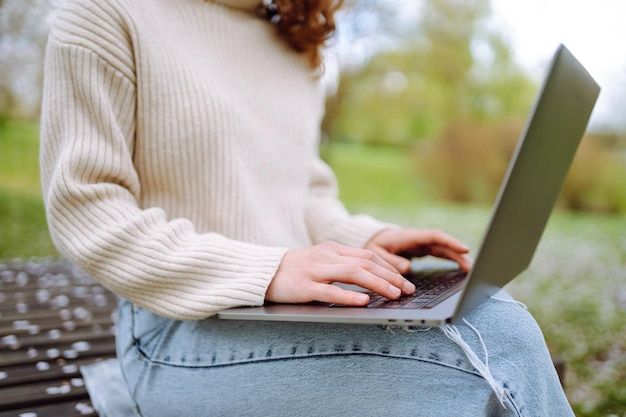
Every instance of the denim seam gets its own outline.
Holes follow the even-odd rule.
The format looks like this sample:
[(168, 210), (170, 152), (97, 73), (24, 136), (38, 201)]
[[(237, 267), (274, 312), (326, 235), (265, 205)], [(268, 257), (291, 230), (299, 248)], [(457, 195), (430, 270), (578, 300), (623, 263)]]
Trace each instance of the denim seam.
[(304, 359), (315, 359), (332, 356), (334, 357), (343, 356), (371, 356), (393, 358), (398, 359), (411, 360), (433, 364), (456, 370), (482, 378), (481, 374), (476, 370), (470, 370), (463, 368), (444, 362), (417, 356), (393, 355), (375, 352), (329, 352), (313, 354), (295, 355), (283, 355), (275, 357), (271, 357), (241, 360), (222, 363), (193, 365), (191, 364), (177, 364), (158, 359), (152, 359), (145, 355), (137, 345), (142, 360), (151, 365), (159, 365), (177, 368), (198, 369), (236, 366), (248, 364), (262, 363)]
[(508, 388), (505, 387), (505, 391), (504, 391), (509, 404), (515, 412), (518, 417), (522, 417), (523, 415), (521, 409), (518, 405), (514, 398), (511, 395), (511, 393)]

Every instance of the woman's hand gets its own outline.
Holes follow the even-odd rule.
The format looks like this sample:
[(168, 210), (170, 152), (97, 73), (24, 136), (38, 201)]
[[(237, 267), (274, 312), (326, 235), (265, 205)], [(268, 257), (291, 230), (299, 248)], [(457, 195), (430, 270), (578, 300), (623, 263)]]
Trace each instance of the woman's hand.
[(430, 255), (451, 260), (457, 262), (462, 270), (467, 271), (471, 268), (472, 261), (467, 256), (468, 248), (458, 240), (438, 230), (430, 229), (386, 229), (375, 235), (364, 247), (377, 254), (401, 273), (407, 273), (410, 269), (410, 258)]
[(266, 293), (266, 300), (275, 302), (292, 303), (303, 303), (316, 301), (356, 306), (368, 304), (369, 296), (358, 292), (346, 290), (331, 284), (335, 282), (354, 284), (382, 295), (390, 299), (397, 299), (403, 294), (412, 294), (416, 288), (400, 274), (397, 269), (371, 250), (349, 247), (332, 242), (326, 242), (315, 246), (286, 253)]
[(465, 272), (471, 268), (471, 261), (466, 255), (468, 248), (458, 240), (438, 230), (424, 229), (386, 229), (373, 237), (363, 249), (348, 247), (331, 242), (327, 242), (305, 249), (290, 251), (286, 253), (266, 293), (266, 300), (275, 302), (292, 303), (304, 303), (314, 301), (356, 306), (361, 306), (368, 303), (370, 297), (365, 294), (340, 288), (331, 284), (335, 282), (357, 285), (391, 299), (397, 299), (403, 294), (412, 294), (416, 287), (401, 275), (410, 271), (410, 258), (430, 255), (456, 261)]

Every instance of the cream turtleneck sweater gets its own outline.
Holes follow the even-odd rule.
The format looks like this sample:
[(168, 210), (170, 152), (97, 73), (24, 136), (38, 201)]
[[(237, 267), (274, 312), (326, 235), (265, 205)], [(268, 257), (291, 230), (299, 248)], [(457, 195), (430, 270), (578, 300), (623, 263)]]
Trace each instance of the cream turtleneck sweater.
[(323, 110), (323, 93), (304, 57), (292, 51), (269, 24), (253, 13), (258, 0), (67, 0), (57, 16), (47, 46), (41, 132), (41, 166), (43, 190), (51, 236), (62, 254), (113, 291), (148, 310), (172, 319), (202, 319), (228, 307), (260, 304), (285, 252), (328, 240), (359, 247), (384, 226), (366, 216), (350, 217), (338, 201), (334, 176), (317, 155), (319, 126)]

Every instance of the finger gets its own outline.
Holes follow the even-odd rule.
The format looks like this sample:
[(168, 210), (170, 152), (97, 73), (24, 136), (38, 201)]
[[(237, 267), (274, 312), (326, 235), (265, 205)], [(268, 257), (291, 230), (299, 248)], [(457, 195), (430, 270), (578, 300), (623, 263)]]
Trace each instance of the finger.
[(399, 273), (404, 274), (409, 272), (411, 264), (409, 260), (402, 256), (390, 252), (383, 248), (379, 246), (375, 246), (370, 249), (377, 254), (388, 263), (394, 267)]
[[(402, 276), (399, 271), (395, 268), (391, 271), (386, 269), (382, 269), (376, 264), (372, 264), (365, 260), (357, 260), (357, 265), (371, 274), (358, 274), (353, 277), (359, 280), (352, 283), (362, 286), (386, 297), (394, 299), (400, 296), (400, 293), (411, 294), (415, 291), (415, 285)], [(395, 256), (395, 255), (387, 253), (387, 256)], [(410, 262), (407, 269), (410, 270)], [(408, 262), (405, 258), (404, 261)]]
[(427, 237), (430, 241), (430, 244), (435, 245), (447, 246), (460, 252), (465, 252), (470, 251), (468, 247), (458, 239), (440, 230), (436, 229), (426, 229), (425, 233)]
[[(389, 252), (383, 248), (379, 247), (375, 247), (371, 249), (380, 255), (380, 256), (395, 267), (400, 274), (406, 274), (410, 272), (411, 268), (411, 261), (402, 256), (398, 255)], [(414, 293), (416, 288), (414, 284), (405, 278), (401, 286), (399, 286), (403, 293), (409, 295)]]
[(398, 269), (391, 263), (387, 260), (382, 257), (379, 253), (372, 250), (366, 249), (357, 248), (345, 246), (338, 247), (338, 254), (342, 256), (350, 257), (365, 260), (373, 263), (393, 273), (398, 273)]
[(311, 287), (311, 296), (316, 301), (334, 304), (354, 306), (364, 306), (369, 302), (370, 298), (367, 294), (354, 291), (347, 290), (331, 284), (314, 283)]
[(466, 271), (464, 272), (469, 272), (473, 265), (473, 261), (470, 257), (466, 255), (462, 255), (460, 260), (457, 260), (462, 270)]
[(396, 299), (401, 296), (406, 279), (396, 272), (392, 272), (378, 266), (352, 258), (351, 262), (341, 264), (329, 265), (319, 268), (316, 272), (318, 278), (314, 281), (327, 283), (338, 282), (346, 284), (353, 284), (374, 292), (390, 299)]
[(414, 244), (413, 247), (398, 252), (398, 254), (406, 258), (420, 257), (430, 255), (444, 257), (449, 259), (449, 256), (442, 256), (436, 254), (445, 250), (444, 254), (466, 254), (469, 250), (466, 246), (459, 242), (451, 246), (449, 243), (443, 243), (436, 241), (428, 240), (428, 243), (422, 243)]
[(327, 242), (323, 244), (325, 256), (319, 260), (325, 263), (326, 267), (313, 273), (318, 276), (315, 281), (322, 281), (326, 283), (339, 282), (357, 285), (391, 299), (397, 299), (402, 293), (413, 293), (415, 289), (414, 285), (404, 278), (396, 268), (372, 250), (363, 249), (345, 246), (331, 242)]
[(462, 270), (467, 271), (471, 268), (472, 264), (472, 260), (464, 253), (460, 253), (451, 249), (447, 247), (435, 246), (430, 247), (430, 255), (451, 260), (457, 262)]
[(350, 264), (339, 267), (342, 269), (340, 275), (347, 280), (342, 282), (358, 285), (363, 288), (367, 289), (390, 299), (396, 299), (401, 295), (404, 278), (396, 272), (392, 272), (374, 265), (367, 264), (367, 260), (365, 264), (356, 265)]
[[(401, 270), (408, 272), (410, 269), (410, 262), (402, 257), (390, 253), (383, 248), (375, 247), (368, 250), (350, 247), (340, 247), (339, 253), (347, 257), (352, 258), (350, 262), (356, 262), (357, 265), (370, 272), (376, 276), (382, 278), (406, 294), (412, 294), (415, 290), (415, 286), (409, 281), (400, 275)], [(389, 298), (397, 298), (399, 295), (395, 289), (390, 288), (391, 292), (381, 287), (383, 284), (379, 282), (377, 286), (375, 282), (371, 285), (359, 283), (354, 284), (361, 285), (377, 293)], [(381, 267), (386, 271), (380, 270)]]

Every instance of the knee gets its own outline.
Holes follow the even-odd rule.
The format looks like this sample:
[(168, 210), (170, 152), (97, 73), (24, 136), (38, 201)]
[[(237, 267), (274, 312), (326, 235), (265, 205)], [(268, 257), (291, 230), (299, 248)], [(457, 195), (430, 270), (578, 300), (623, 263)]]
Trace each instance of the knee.
[(489, 356), (500, 355), (510, 361), (530, 361), (535, 362), (543, 358), (549, 360), (549, 355), (543, 334), (534, 317), (521, 305), (511, 300), (490, 299), (466, 319), (474, 326), (480, 334), (488, 348)]

